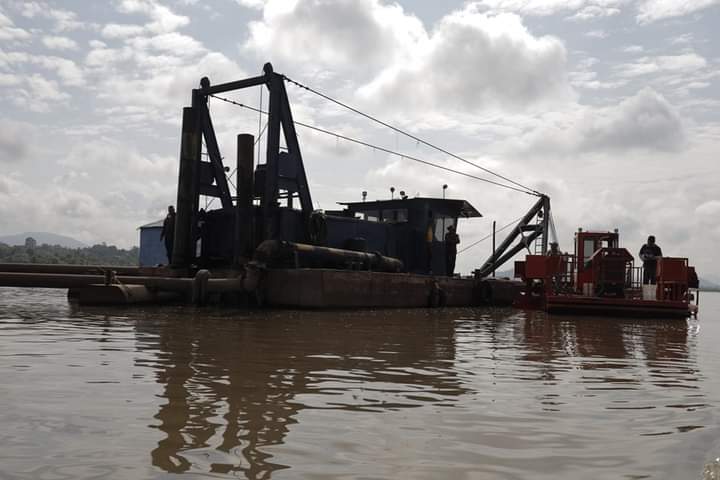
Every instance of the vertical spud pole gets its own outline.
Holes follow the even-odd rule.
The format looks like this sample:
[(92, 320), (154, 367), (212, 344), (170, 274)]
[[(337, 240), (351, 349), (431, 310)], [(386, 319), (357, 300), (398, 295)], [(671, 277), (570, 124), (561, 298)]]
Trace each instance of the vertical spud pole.
[(201, 150), (201, 135), (197, 108), (186, 106), (183, 110), (183, 117), (177, 197), (174, 244), (171, 264), (173, 268), (186, 268), (190, 266), (195, 254), (195, 244), (193, 236), (193, 225), (198, 194), (197, 187), (198, 183), (197, 179)]
[(237, 138), (237, 147), (236, 208), (234, 238), (234, 265), (239, 266), (240, 258), (249, 256), (254, 246), (254, 232), (253, 199), (254, 195), (253, 182), (254, 152), (254, 136), (249, 134), (239, 134)]

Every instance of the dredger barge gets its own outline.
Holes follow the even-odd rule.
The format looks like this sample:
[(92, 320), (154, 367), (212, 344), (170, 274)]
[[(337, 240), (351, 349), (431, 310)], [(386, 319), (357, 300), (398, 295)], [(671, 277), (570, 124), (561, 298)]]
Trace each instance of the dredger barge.
[[(395, 199), (341, 203), (342, 209), (321, 212), (314, 209), (285, 83), (290, 82), (318, 94), (274, 71), (268, 63), (260, 76), (212, 86), (206, 76), (192, 92), (192, 103), (183, 112), (174, 238), (174, 246), (167, 267), (111, 267), (11, 264), (0, 264), (0, 286), (68, 288), (70, 297), (83, 304), (122, 304), (183, 301), (200, 305), (215, 301), (264, 306), (314, 308), (361, 308), (511, 305), (553, 310), (572, 290), (576, 308), (586, 302), (635, 301), (614, 289), (611, 297), (606, 290), (576, 291), (583, 283), (564, 281), (563, 290), (553, 289), (560, 270), (571, 277), (581, 274), (581, 269), (568, 269), (566, 261), (555, 268), (546, 263), (551, 214), (549, 197), (476, 165), (513, 185), (493, 183), (534, 195), (538, 199), (503, 242), (471, 277), (447, 276), (444, 232), (460, 220), (483, 216), (466, 200), (406, 196), (403, 192)], [(233, 189), (218, 144), (207, 100), (211, 97), (248, 108), (219, 94), (263, 85), (269, 93), (268, 111), (254, 110), (267, 116), (265, 163), (254, 164), (256, 139), (250, 133), (237, 135), (237, 161)], [(529, 256), (517, 280), (493, 278), (495, 270), (525, 249), (539, 255)], [(689, 314), (689, 287), (684, 289), (674, 314)], [(206, 210), (200, 207), (202, 197), (219, 200), (219, 208)], [(372, 119), (427, 145), (424, 141), (377, 120)], [(450, 168), (404, 156), (445, 170)], [(372, 118), (335, 100), (329, 99), (364, 116)], [(633, 313), (619, 308), (610, 313)], [(334, 136), (369, 145), (335, 133)], [(299, 124), (326, 133), (322, 128)], [(489, 180), (454, 171), (483, 181)]]

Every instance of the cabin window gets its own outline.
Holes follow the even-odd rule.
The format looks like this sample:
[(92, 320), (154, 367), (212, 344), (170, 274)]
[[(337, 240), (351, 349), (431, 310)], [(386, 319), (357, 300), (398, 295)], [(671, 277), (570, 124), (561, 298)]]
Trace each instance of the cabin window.
[(378, 222), (379, 220), (379, 211), (367, 211), (365, 212), (364, 213), (364, 219), (368, 221)]
[(585, 239), (583, 244), (584, 252), (583, 261), (586, 261), (590, 259), (590, 258), (593, 254), (595, 250), (595, 241), (591, 239)]
[(408, 209), (391, 209), (389, 210), (383, 210), (382, 213), (383, 221), (392, 223), (407, 222), (408, 220)]
[(440, 242), (444, 242), (445, 238), (445, 233), (447, 233), (447, 228), (450, 226), (456, 226), (456, 219), (449, 217), (436, 217), (435, 222), (435, 240)]

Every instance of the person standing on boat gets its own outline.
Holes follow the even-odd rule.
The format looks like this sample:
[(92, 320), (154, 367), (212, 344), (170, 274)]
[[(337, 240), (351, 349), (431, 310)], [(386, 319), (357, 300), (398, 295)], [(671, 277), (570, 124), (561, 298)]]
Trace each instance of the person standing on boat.
[(445, 245), (446, 267), (447, 275), (452, 277), (454, 274), (457, 252), (457, 246), (460, 242), (460, 239), (458, 235), (455, 231), (455, 227), (452, 225), (447, 227), (447, 232), (445, 235)]
[(655, 242), (655, 237), (651, 234), (648, 238), (647, 243), (642, 246), (640, 250), (639, 255), (643, 262), (643, 284), (655, 284), (656, 280), (657, 258), (662, 257), (662, 252), (660, 247)]
[(164, 220), (160, 238), (164, 243), (168, 260), (168, 264), (170, 264), (172, 260), (172, 255), (174, 240), (175, 218), (175, 209), (171, 204), (168, 208), (168, 213)]

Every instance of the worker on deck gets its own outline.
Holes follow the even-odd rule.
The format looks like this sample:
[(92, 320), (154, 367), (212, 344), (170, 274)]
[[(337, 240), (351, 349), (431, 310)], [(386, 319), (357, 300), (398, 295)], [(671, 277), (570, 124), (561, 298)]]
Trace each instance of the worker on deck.
[(455, 227), (452, 225), (447, 227), (447, 232), (445, 235), (445, 248), (446, 270), (448, 276), (453, 276), (456, 261), (457, 251), (457, 246), (460, 242), (460, 238), (455, 231)]
[(563, 277), (567, 270), (567, 262), (559, 248), (558, 242), (549, 242), (550, 249), (546, 252), (546, 256), (555, 258), (546, 265), (551, 270), (551, 279), (553, 288), (555, 293), (559, 292), (564, 288)]
[(639, 255), (643, 262), (643, 284), (655, 284), (656, 280), (657, 258), (662, 257), (662, 252), (660, 247), (655, 242), (655, 237), (651, 234), (648, 238), (647, 243), (642, 246), (640, 250)]
[(174, 241), (175, 219), (176, 214), (174, 208), (171, 204), (168, 208), (168, 213), (164, 220), (160, 238), (164, 243), (168, 260), (168, 264), (170, 264), (172, 260), (172, 256)]

